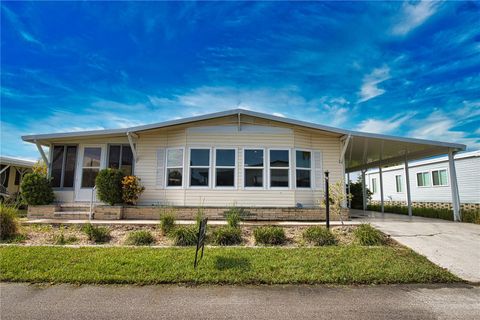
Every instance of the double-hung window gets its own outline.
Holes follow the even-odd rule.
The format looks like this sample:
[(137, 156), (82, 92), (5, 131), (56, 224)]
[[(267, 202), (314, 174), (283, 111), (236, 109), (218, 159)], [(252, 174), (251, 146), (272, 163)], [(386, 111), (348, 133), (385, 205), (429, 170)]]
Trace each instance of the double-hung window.
[(236, 152), (235, 149), (215, 149), (215, 187), (234, 187), (235, 185)]
[(210, 165), (210, 149), (192, 148), (190, 151), (190, 186), (195, 187), (209, 187)]
[(433, 170), (432, 173), (432, 180), (433, 186), (447, 186), (448, 182), (447, 181), (447, 170), (445, 169), (441, 169), (443, 170)]
[(377, 180), (376, 178), (372, 178), (372, 191), (374, 194), (377, 193)]
[(396, 191), (398, 193), (399, 193), (403, 192), (402, 175), (395, 175)]
[(270, 178), (270, 187), (289, 187), (289, 169), (290, 165), (289, 156), (289, 150), (269, 150), (269, 156)]
[(417, 186), (420, 187), (425, 187), (430, 186), (430, 175), (428, 171), (426, 172), (418, 172), (417, 175)]
[(133, 175), (133, 154), (130, 145), (109, 145), (108, 162), (108, 167), (110, 168), (119, 169), (123, 171), (125, 175)]
[(296, 169), (296, 188), (311, 188), (311, 152), (307, 151), (296, 150), (296, 163), (295, 161)]
[(181, 187), (183, 180), (183, 149), (178, 148), (174, 149), (167, 149), (166, 166), (166, 173), (167, 187)]
[(263, 187), (264, 165), (264, 149), (245, 149), (244, 154), (244, 183), (245, 187)]
[(71, 146), (57, 145), (53, 147), (53, 152), (51, 166), (51, 183), (52, 187), (57, 188), (73, 188), (77, 153), (77, 146)]

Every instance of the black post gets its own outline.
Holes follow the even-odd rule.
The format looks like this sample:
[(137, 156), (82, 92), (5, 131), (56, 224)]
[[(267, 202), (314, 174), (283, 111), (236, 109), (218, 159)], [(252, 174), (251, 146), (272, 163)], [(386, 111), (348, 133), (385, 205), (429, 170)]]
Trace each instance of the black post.
[(327, 171), (325, 171), (325, 194), (326, 212), (326, 226), (328, 230), (330, 226), (330, 218), (329, 213), (330, 210), (329, 205), (330, 207), (329, 200), (329, 172)]

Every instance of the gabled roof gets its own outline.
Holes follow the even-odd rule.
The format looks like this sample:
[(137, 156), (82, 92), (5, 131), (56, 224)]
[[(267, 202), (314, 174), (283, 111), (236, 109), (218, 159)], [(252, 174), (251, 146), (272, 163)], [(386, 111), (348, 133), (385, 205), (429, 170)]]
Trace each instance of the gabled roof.
[(42, 140), (58, 138), (79, 137), (84, 137), (102, 135), (115, 135), (139, 132), (195, 122), (199, 121), (212, 119), (234, 115), (244, 115), (256, 117), (278, 122), (334, 133), (342, 135), (348, 135), (369, 138), (375, 138), (379, 139), (401, 141), (405, 142), (425, 144), (425, 143), (434, 145), (454, 148), (464, 150), (466, 146), (462, 144), (452, 143), (421, 139), (393, 136), (342, 129), (304, 121), (277, 116), (248, 110), (242, 109), (232, 109), (230, 110), (191, 117), (144, 125), (118, 129), (112, 129), (85, 131), (30, 135), (22, 136), (23, 141), (33, 142), (36, 140)]
[(348, 141), (346, 147), (342, 148), (342, 158), (338, 160), (345, 163), (345, 168), (347, 172), (357, 171), (382, 165), (399, 163), (404, 161), (406, 157), (410, 160), (436, 156), (453, 151), (460, 151), (465, 150), (466, 146), (462, 144), (420, 139), (361, 132), (337, 128), (299, 120), (291, 119), (243, 109), (234, 109), (225, 111), (198, 116), (127, 128), (75, 132), (29, 135), (21, 137), (25, 141), (41, 144), (48, 144), (61, 139), (94, 137), (116, 137), (128, 134), (185, 124), (229, 116), (236, 116), (240, 119), (242, 115), (256, 117), (280, 123), (298, 126), (338, 135)]

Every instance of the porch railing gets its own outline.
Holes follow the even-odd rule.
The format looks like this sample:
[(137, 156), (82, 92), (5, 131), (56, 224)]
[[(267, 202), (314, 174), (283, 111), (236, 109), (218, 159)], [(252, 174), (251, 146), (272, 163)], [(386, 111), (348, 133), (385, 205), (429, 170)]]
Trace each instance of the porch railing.
[(92, 220), (93, 216), (95, 200), (96, 200), (96, 190), (97, 186), (95, 185), (92, 189), (90, 204), (89, 219), (90, 220)]

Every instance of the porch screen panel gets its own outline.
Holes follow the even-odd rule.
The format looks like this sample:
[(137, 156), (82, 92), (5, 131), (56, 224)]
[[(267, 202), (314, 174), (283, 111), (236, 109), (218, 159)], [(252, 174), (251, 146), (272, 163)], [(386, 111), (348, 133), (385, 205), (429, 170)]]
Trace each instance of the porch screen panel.
[(319, 151), (314, 151), (313, 153), (314, 169), (315, 185), (315, 189), (323, 189), (324, 182), (323, 179), (324, 175), (323, 172), (323, 164), (322, 153)]
[(165, 149), (163, 148), (158, 148), (156, 154), (156, 188), (161, 189), (163, 189), (165, 185)]
[(74, 180), (75, 170), (77, 151), (77, 147), (75, 146), (67, 146), (66, 151), (65, 166), (64, 170), (63, 187), (70, 188), (74, 187)]
[(63, 165), (64, 153), (64, 146), (54, 146), (53, 151), (53, 155), (51, 173), (51, 179), (52, 177), (51, 183), (52, 187), (61, 187), (61, 182)]

